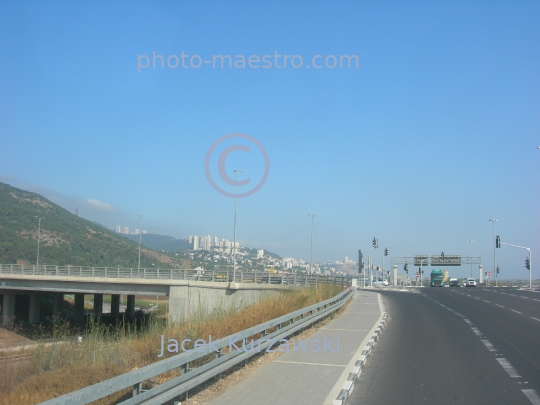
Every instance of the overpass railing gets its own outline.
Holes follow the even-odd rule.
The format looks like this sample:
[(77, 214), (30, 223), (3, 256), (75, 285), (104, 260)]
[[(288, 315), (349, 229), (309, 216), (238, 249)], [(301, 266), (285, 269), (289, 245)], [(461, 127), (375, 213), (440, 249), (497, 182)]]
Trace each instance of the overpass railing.
[[(351, 287), (334, 297), (308, 307), (301, 309), (212, 342), (212, 346), (198, 346), (200, 350), (192, 349), (133, 371), (42, 403), (42, 405), (76, 405), (87, 404), (128, 388), (132, 389), (132, 397), (119, 403), (123, 405), (163, 404), (185, 393), (186, 400), (188, 391), (215, 377), (219, 377), (221, 373), (245, 361), (265, 349), (275, 350), (282, 343), (280, 339), (288, 339), (293, 335), (336, 311), (346, 303), (355, 289)], [(143, 390), (143, 382), (172, 370), (179, 370), (180, 375), (166, 382), (147, 390)], [(300, 348), (293, 342), (293, 349)], [(255, 347), (250, 343), (253, 338)]]
[(265, 284), (279, 284), (303, 286), (308, 286), (324, 284), (347, 286), (351, 285), (351, 278), (340, 276), (327, 276), (290, 273), (274, 273), (253, 271), (237, 270), (235, 278), (232, 270), (217, 270), (213, 271), (197, 269), (168, 269), (146, 268), (99, 267), (35, 265), (0, 264), (0, 275), (58, 276), (90, 278), (143, 279), (157, 279), (188, 280), (218, 282), (233, 282)]

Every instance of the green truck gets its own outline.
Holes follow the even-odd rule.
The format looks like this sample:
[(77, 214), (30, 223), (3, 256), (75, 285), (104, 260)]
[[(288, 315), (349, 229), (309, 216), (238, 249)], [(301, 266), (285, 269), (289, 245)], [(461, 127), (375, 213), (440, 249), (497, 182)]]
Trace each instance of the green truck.
[(436, 270), (432, 270), (431, 275), (431, 284), (430, 282), (431, 287), (444, 287), (443, 275), (443, 271), (439, 269), (434, 269)]

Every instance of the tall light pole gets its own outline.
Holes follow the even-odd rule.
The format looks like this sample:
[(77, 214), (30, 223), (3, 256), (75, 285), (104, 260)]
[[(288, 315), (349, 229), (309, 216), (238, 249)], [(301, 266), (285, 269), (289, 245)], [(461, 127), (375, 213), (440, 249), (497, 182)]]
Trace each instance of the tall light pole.
[(311, 217), (311, 245), (310, 252), (311, 250), (310, 257), (310, 275), (312, 275), (312, 264), (313, 246), (313, 219), (314, 221), (315, 214), (309, 214), (307, 215)]
[(36, 270), (39, 265), (39, 261), (40, 243), (40, 221), (45, 218), (39, 217), (38, 220), (38, 236), (37, 253), (36, 268)]
[(499, 221), (496, 219), (489, 219), (490, 223), (491, 221), (493, 225), (493, 239), (492, 239), (494, 254), (494, 261), (493, 270), (494, 274), (495, 286), (497, 286), (497, 282), (496, 263), (496, 254), (495, 237), (495, 233), (494, 229), (495, 225), (496, 224), (494, 223)]
[(233, 282), (236, 282), (236, 232), (237, 210), (237, 200), (236, 196), (237, 192), (237, 173), (240, 172), (244, 172), (243, 168), (240, 170), (234, 170), (235, 176), (235, 185), (234, 192), (235, 196), (234, 201), (234, 226), (233, 247)]
[(471, 261), (470, 264), (470, 276), (472, 279), (472, 258), (471, 260), (472, 252), (472, 242), (474, 242), (474, 240), (470, 239), (469, 238), (470, 248), (470, 255), (469, 260)]
[(140, 270), (140, 266), (141, 250), (142, 229), (142, 214), (138, 213), (134, 214), (139, 217), (140, 221), (139, 230), (139, 239), (138, 264), (138, 271)]

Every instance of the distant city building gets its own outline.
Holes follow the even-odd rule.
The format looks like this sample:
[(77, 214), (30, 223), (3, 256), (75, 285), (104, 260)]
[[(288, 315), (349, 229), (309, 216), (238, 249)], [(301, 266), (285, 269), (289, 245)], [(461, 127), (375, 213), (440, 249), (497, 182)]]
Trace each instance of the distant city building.
[(348, 263), (348, 258), (346, 255), (343, 260), (344, 263)]
[(209, 251), (210, 249), (211, 251), (211, 238), (208, 234), (208, 236), (202, 237), (200, 239), (200, 249)]
[(120, 225), (116, 225), (115, 230), (118, 234), (119, 233), (121, 232), (121, 227)]
[(123, 232), (125, 234), (129, 234), (129, 227), (125, 226)]
[(191, 236), (191, 241), (190, 248), (193, 250), (198, 250), (199, 248), (199, 237), (197, 236), (193, 236), (192, 238)]
[(262, 249), (258, 249), (257, 252), (257, 258), (263, 258), (264, 256), (264, 250)]
[(143, 229), (142, 234), (147, 234), (148, 233), (145, 229), (144, 231)]
[(135, 229), (134, 232), (135, 235), (138, 235), (139, 233), (139, 229)]
[(79, 218), (80, 216), (80, 208), (76, 208), (75, 211), (75, 216), (76, 214)]

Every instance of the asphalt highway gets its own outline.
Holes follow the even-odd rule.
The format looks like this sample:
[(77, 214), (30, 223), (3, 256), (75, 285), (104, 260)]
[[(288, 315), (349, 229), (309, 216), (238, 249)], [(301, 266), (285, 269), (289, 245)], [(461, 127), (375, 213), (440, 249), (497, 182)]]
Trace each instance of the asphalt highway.
[(540, 293), (528, 292), (510, 288), (428, 288), (417, 289), (413, 292), (381, 291), (389, 317), (387, 325), (347, 404), (377, 405), (400, 404), (509, 404), (540, 405)]

